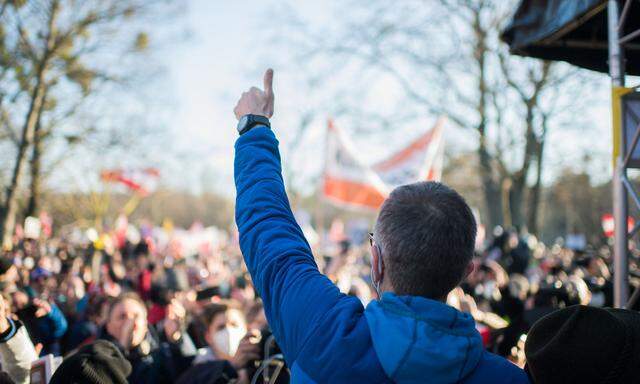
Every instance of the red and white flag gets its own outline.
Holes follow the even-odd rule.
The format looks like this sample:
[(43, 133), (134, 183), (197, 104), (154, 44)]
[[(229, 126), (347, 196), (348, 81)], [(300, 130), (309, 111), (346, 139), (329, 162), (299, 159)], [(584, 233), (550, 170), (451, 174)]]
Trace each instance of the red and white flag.
[(157, 186), (160, 176), (160, 174), (158, 170), (154, 168), (145, 168), (143, 169), (121, 169), (105, 170), (101, 172), (101, 180), (105, 182), (120, 184), (124, 186), (128, 189), (142, 196), (146, 196), (157, 188)]
[(433, 128), (387, 159), (372, 166), (367, 165), (360, 161), (352, 144), (343, 132), (336, 127), (332, 121), (328, 121), (328, 130), (323, 187), (324, 197), (332, 202), (345, 206), (378, 209), (393, 188), (397, 186), (423, 180), (439, 180), (442, 173), (444, 150), (443, 129), (444, 119), (440, 118)]
[(383, 202), (389, 192), (388, 187), (372, 169), (359, 160), (352, 144), (343, 132), (336, 127), (330, 120), (328, 126), (327, 141), (323, 187), (324, 197), (334, 203), (365, 208), (378, 208)]
[(439, 118), (433, 128), (413, 141), (406, 147), (391, 156), (387, 159), (374, 165), (373, 169), (382, 179), (387, 184), (394, 187), (419, 181), (438, 181), (441, 179), (444, 155), (444, 148), (443, 127), (445, 122), (445, 118)]

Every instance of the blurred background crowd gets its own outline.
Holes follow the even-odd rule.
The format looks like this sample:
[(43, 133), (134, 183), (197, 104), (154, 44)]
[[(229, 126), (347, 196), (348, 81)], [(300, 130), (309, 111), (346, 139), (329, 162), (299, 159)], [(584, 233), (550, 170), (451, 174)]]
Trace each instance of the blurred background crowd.
[[(74, 230), (49, 238), (14, 237), (14, 247), (0, 258), (0, 285), (4, 310), (13, 323), (0, 326), (0, 338), (11, 337), (9, 330), (17, 324), (26, 329), (25, 348), (27, 343), (39, 355), (65, 356), (98, 339), (112, 341), (132, 365), (129, 383), (208, 383), (229, 381), (250, 382), (256, 375), (274, 382), (287, 382), (288, 374), (282, 358), (270, 334), (260, 299), (255, 291), (240, 252), (236, 234), (196, 225), (186, 230), (127, 224), (122, 216), (112, 230)], [(554, 310), (572, 305), (611, 306), (613, 297), (610, 248), (606, 246), (571, 249), (560, 238), (553, 244), (545, 245), (534, 237), (497, 227), (491, 237), (478, 246), (474, 271), (463, 284), (449, 295), (449, 304), (475, 317), (486, 348), (522, 366), (524, 362), (523, 346), (528, 330), (535, 321)], [(370, 253), (366, 234), (356, 230), (330, 233), (314, 247), (316, 261), (323, 272), (336, 283), (343, 293), (357, 296), (365, 305), (377, 295), (370, 285)], [(2, 368), (19, 381), (19, 364), (21, 347), (1, 348)], [(632, 283), (636, 284), (637, 260), (634, 256), (632, 266)]]

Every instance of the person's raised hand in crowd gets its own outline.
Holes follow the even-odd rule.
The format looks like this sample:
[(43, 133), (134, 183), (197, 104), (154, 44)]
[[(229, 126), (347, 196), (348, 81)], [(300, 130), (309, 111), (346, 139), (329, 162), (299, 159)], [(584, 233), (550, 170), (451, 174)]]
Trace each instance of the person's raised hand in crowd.
[(244, 116), (250, 114), (263, 116), (269, 118), (273, 116), (274, 108), (273, 77), (274, 73), (272, 69), (267, 69), (264, 75), (263, 83), (264, 89), (262, 90), (256, 87), (252, 87), (247, 91), (243, 93), (234, 110), (235, 117), (239, 120)]
[(176, 293), (176, 298), (179, 302), (184, 308), (186, 313), (192, 313), (197, 314), (199, 311), (199, 307), (197, 301), (197, 293), (195, 289), (191, 289), (187, 291), (181, 291)]
[(134, 319), (128, 318), (123, 320), (121, 325), (120, 331), (116, 336), (115, 334), (117, 340), (124, 349), (126, 351), (130, 349), (132, 345), (133, 339)]
[(166, 318), (164, 322), (164, 329), (165, 335), (169, 341), (174, 342), (178, 341), (182, 335), (182, 331), (185, 321), (186, 315), (186, 311), (183, 305), (176, 299), (172, 299), (170, 303), (167, 308), (167, 314)]
[(259, 339), (260, 335), (259, 331), (255, 330), (250, 330), (241, 340), (237, 350), (233, 357), (229, 361), (236, 370), (240, 370), (247, 367), (248, 362), (259, 359), (260, 357)]
[(494, 274), (497, 287), (501, 288), (505, 286), (509, 283), (509, 276), (505, 269), (497, 262), (493, 260), (486, 260), (484, 263)]
[(39, 318), (43, 317), (51, 313), (52, 309), (51, 305), (45, 300), (44, 300), (37, 298), (33, 299), (33, 303), (36, 308), (35, 315), (38, 319)]
[(9, 319), (8, 318), (10, 315), (9, 311), (9, 307), (7, 303), (2, 295), (0, 295), (0, 334), (5, 333), (10, 327)]
[(475, 300), (470, 295), (466, 294), (460, 287), (456, 287), (455, 289), (451, 291), (448, 297), (448, 303), (455, 308), (463, 312), (468, 313), (473, 316), (477, 321), (480, 316), (481, 318), (481, 313), (478, 309)]
[(460, 287), (456, 287), (453, 291), (451, 291), (447, 299), (448, 304), (461, 311), (462, 312), (468, 313), (477, 321), (485, 324), (494, 329), (501, 329), (508, 326), (508, 322), (491, 312), (485, 312), (479, 309), (473, 297), (465, 293)]

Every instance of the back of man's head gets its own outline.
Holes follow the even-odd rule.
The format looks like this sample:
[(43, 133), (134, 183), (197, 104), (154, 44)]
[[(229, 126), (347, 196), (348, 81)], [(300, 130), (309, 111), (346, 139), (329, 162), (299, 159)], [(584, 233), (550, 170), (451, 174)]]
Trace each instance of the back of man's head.
[(399, 187), (393, 191), (382, 207), (376, 225), (376, 238), (380, 245), (385, 266), (385, 278), (389, 278), (394, 291), (397, 295), (414, 295), (439, 300), (460, 283), (473, 256), (476, 233), (476, 222), (470, 209), (462, 197), (456, 192), (443, 184), (434, 182), (421, 182)]

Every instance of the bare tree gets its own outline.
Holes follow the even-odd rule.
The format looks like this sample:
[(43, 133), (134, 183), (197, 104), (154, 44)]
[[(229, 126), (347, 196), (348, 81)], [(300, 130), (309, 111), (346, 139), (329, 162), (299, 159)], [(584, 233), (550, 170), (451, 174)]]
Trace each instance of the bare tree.
[[(521, 227), (530, 224), (535, 231), (544, 163), (544, 146), (549, 128), (554, 126), (560, 105), (566, 107), (577, 101), (580, 88), (575, 73), (566, 66), (510, 56), (500, 40), (500, 31), (507, 24), (516, 1), (484, 0), (412, 0), (396, 2), (381, 1), (341, 2), (335, 19), (341, 27), (313, 29), (300, 20), (291, 23), (299, 32), (295, 35), (288, 31), (284, 41), (298, 46), (298, 55), (292, 59), (303, 65), (317, 65), (318, 61), (335, 63), (327, 77), (337, 77), (341, 71), (353, 70), (349, 85), (352, 91), (363, 95), (357, 100), (365, 100), (368, 91), (358, 84), (359, 79), (366, 79), (365, 87), (373, 87), (378, 80), (390, 81), (402, 90), (404, 102), (388, 117), (380, 119), (376, 110), (361, 104), (347, 107), (349, 112), (367, 116), (367, 122), (378, 120), (378, 130), (398, 127), (404, 121), (426, 116), (444, 115), (465, 134), (475, 137), (479, 176), (482, 181), (486, 221), (490, 227), (498, 224)], [(533, 169), (537, 172), (532, 184)], [(340, 92), (350, 92), (345, 86)], [(319, 76), (317, 71), (310, 71), (315, 76)]]
[[(143, 51), (148, 44), (148, 37), (137, 25), (141, 17), (158, 5), (169, 2), (162, 0), (89, 0), (85, 1), (63, 0), (37, 0), (11, 1), (0, 1), (0, 116), (0, 136), (16, 145), (16, 155), (0, 213), (0, 235), (5, 246), (9, 245), (18, 212), (19, 190), (24, 183), (26, 168), (31, 165), (31, 191), (27, 211), (31, 214), (36, 213), (41, 185), (42, 161), (47, 141), (58, 136), (66, 136), (68, 144), (74, 145), (83, 138), (83, 129), (73, 135), (66, 133), (55, 134), (61, 119), (75, 114), (79, 106), (98, 92), (103, 84), (126, 81), (127, 71), (127, 58)], [(31, 156), (27, 155), (31, 147)]]

